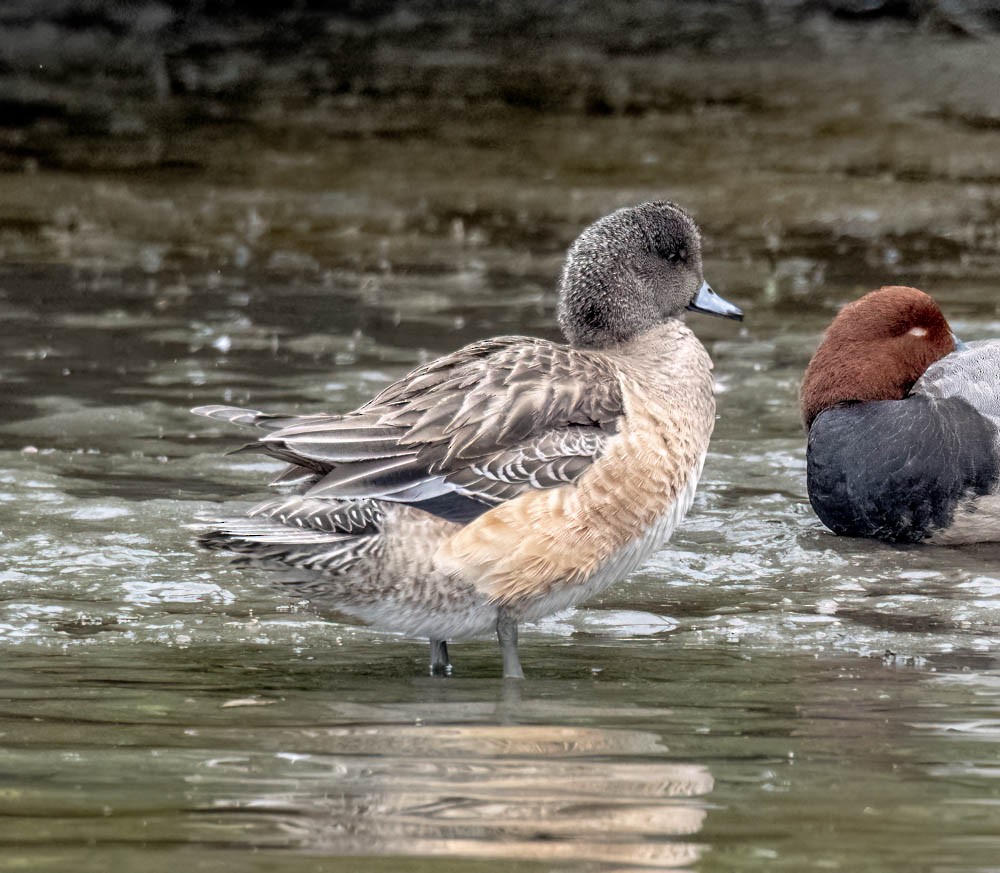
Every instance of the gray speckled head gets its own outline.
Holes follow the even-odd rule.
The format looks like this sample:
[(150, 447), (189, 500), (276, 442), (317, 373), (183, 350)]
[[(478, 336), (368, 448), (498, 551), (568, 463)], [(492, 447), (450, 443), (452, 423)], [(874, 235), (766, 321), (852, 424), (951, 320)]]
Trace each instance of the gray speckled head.
[(623, 342), (668, 318), (679, 316), (697, 294), (703, 282), (700, 232), (690, 216), (677, 205), (664, 201), (654, 201), (616, 211), (602, 218), (586, 229), (570, 248), (561, 276), (558, 320), (565, 336), (574, 346), (601, 347)]

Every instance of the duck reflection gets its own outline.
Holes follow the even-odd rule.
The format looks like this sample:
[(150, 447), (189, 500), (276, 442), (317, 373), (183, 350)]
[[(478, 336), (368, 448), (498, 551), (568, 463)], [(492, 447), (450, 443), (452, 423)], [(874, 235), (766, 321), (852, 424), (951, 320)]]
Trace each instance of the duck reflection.
[(601, 868), (638, 865), (646, 869), (682, 869), (698, 861), (702, 846), (693, 838), (702, 827), (713, 779), (706, 767), (662, 760), (666, 750), (651, 732), (567, 726), (368, 725), (309, 730), (298, 737), (312, 751), (258, 756), (238, 763), (216, 758), (193, 780), (192, 791), (206, 812), (252, 813), (256, 835), (270, 814), (276, 837), (288, 849), (332, 854), (438, 856), (598, 864)]

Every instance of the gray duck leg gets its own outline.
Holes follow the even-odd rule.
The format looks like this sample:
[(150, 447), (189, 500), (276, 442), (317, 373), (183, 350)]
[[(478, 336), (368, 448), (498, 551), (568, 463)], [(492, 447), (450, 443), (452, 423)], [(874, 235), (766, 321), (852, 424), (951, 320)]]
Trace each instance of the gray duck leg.
[(443, 675), (450, 676), (452, 672), (452, 665), (450, 664), (446, 640), (430, 638), (430, 675)]
[(518, 635), (517, 620), (501, 607), (498, 612), (497, 623), (497, 635), (501, 650), (503, 661), (503, 679), (524, 679), (524, 674), (521, 667), (517, 650)]

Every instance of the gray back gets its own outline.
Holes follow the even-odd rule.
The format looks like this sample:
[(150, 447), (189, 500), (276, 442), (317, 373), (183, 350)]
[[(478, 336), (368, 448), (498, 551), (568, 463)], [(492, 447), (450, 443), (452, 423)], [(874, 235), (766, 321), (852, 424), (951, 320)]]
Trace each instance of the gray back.
[(984, 340), (970, 343), (965, 347), (932, 364), (914, 386), (911, 393), (920, 394), (936, 399), (958, 397), (966, 401), (982, 414), (1000, 420), (1000, 340)]

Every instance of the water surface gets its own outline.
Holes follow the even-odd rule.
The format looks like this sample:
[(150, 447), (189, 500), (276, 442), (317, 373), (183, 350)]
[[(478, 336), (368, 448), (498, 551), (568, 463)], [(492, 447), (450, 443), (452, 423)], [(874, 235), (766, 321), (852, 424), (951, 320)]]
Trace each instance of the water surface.
[[(1000, 73), (983, 44), (931, 40), (901, 44), (889, 58), (870, 45), (848, 66), (836, 44), (825, 54), (731, 59), (693, 55), (607, 62), (646, 109), (489, 104), (453, 111), (439, 93), (422, 102), (303, 109), (268, 103), (252, 124), (227, 133), (194, 128), (173, 143), (193, 164), (130, 171), (32, 165), (2, 176), (0, 508), (0, 809), (0, 870), (36, 870), (405, 870), (994, 871), (1000, 868), (1000, 547), (904, 548), (831, 537), (811, 514), (804, 492), (804, 443), (795, 406), (799, 376), (835, 306), (885, 282), (913, 282), (936, 294), (963, 339), (999, 334), (995, 101), (984, 84)], [(504, 686), (492, 639), (453, 645), (454, 678), (425, 677), (426, 644), (319, 617), (256, 574), (194, 549), (187, 526), (198, 513), (256, 500), (277, 466), (252, 456), (222, 456), (241, 442), (239, 432), (188, 415), (189, 406), (218, 402), (286, 410), (349, 410), (414, 365), (482, 336), (520, 332), (554, 337), (554, 284), (564, 248), (585, 223), (618, 205), (664, 195), (688, 204), (705, 227), (707, 278), (749, 312), (745, 324), (690, 318), (716, 362), (719, 418), (702, 485), (688, 521), (645, 569), (592, 602), (523, 630), (524, 686)], [(683, 101), (652, 100), (649, 81), (687, 96)]]

